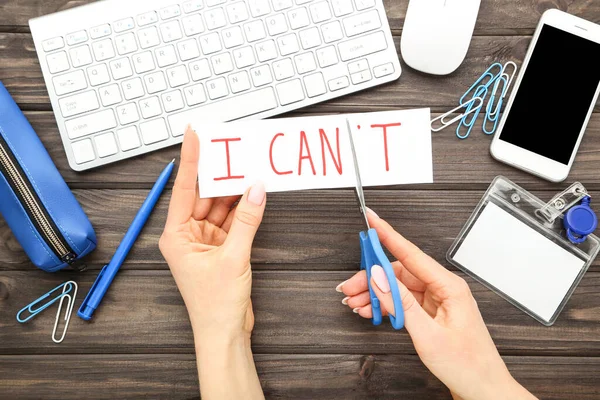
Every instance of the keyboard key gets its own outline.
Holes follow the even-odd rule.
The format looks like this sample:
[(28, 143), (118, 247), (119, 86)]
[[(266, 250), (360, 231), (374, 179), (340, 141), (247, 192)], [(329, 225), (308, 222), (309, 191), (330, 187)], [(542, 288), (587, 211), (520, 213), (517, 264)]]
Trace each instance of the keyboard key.
[(148, 145), (159, 142), (165, 140), (169, 138), (169, 133), (164, 118), (159, 118), (154, 120), (140, 124), (140, 129), (144, 143)]
[(189, 79), (185, 65), (178, 65), (178, 66), (165, 70), (167, 77), (170, 86), (174, 88), (175, 87), (181, 86), (189, 83)]
[(387, 64), (380, 65), (373, 68), (373, 72), (375, 77), (378, 78), (385, 76), (390, 75), (394, 73), (394, 67), (392, 63), (385, 63)]
[(369, 64), (366, 58), (365, 59), (361, 59), (347, 64), (348, 69), (351, 74), (367, 70), (369, 69)]
[(100, 62), (115, 57), (115, 52), (112, 43), (111, 39), (106, 39), (98, 41), (92, 43), (92, 47), (96, 61)]
[(180, 90), (176, 90), (174, 91), (165, 93), (161, 96), (165, 111), (166, 112), (170, 112), (182, 109), (184, 105), (183, 99)]
[(140, 27), (152, 24), (157, 22), (158, 21), (158, 17), (156, 12), (155, 11), (151, 11), (138, 15), (137, 18), (137, 22)]
[(233, 70), (233, 63), (231, 57), (229, 53), (222, 53), (211, 57), (211, 61), (213, 68), (214, 74), (218, 75), (229, 72)]
[(258, 87), (266, 85), (272, 82), (273, 80), (270, 69), (268, 65), (261, 65), (261, 66), (250, 69), (250, 74), (252, 78), (252, 81), (255, 87)]
[(184, 13), (191, 13), (202, 9), (203, 7), (203, 1), (201, 0), (190, 0), (183, 3), (182, 6)]
[(314, 23), (319, 23), (327, 20), (332, 17), (328, 2), (326, 1), (322, 1), (317, 3), (311, 4), (309, 7), (312, 19)]
[(111, 84), (113, 85), (106, 86), (99, 89), (99, 93), (103, 106), (107, 107), (121, 102), (122, 99), (119, 87), (117, 84)]
[(186, 100), (188, 106), (192, 106), (203, 103), (207, 100), (205, 95), (204, 88), (202, 84), (196, 84), (183, 89)]
[(311, 74), (304, 77), (304, 83), (308, 97), (312, 98), (326, 93), (327, 92), (323, 76), (321, 72), (316, 72), (318, 73)]
[(268, 61), (277, 58), (277, 52), (274, 40), (267, 40), (256, 45), (256, 49), (258, 60), (262, 62)]
[(228, 5), (226, 9), (229, 20), (231, 24), (235, 24), (247, 20), (249, 17), (247, 9), (245, 3), (241, 1)]
[(72, 116), (80, 114), (97, 109), (100, 107), (95, 91), (91, 90), (86, 92), (59, 99), (59, 105), (62, 116), (66, 118)]
[(130, 32), (119, 36), (115, 36), (115, 41), (117, 52), (121, 55), (129, 54), (138, 50), (134, 34)]
[(280, 13), (266, 18), (265, 20), (269, 34), (269, 35), (274, 36), (286, 32), (288, 29), (286, 19), (283, 13)]
[(220, 77), (209, 81), (208, 80), (206, 84), (209, 98), (212, 100), (227, 96), (229, 94), (226, 81), (224, 77)]
[(167, 7), (163, 8), (159, 11), (161, 19), (165, 20), (177, 17), (181, 15), (181, 11), (178, 5), (172, 5)]
[(155, 116), (160, 115), (162, 112), (159, 99), (155, 96), (139, 101), (139, 105), (142, 116), (146, 119), (151, 118)]
[(151, 47), (156, 46), (160, 44), (160, 40), (156, 26), (150, 26), (152, 27), (145, 28), (141, 30), (137, 33), (141, 49), (147, 49)]
[(244, 24), (244, 31), (246, 35), (246, 39), (249, 43), (266, 38), (266, 32), (262, 20), (256, 20), (251, 22)]
[(115, 33), (118, 33), (126, 31), (134, 28), (135, 26), (133, 18), (129, 17), (129, 18), (122, 19), (117, 21), (113, 23), (113, 29)]
[(90, 31), (90, 36), (92, 39), (96, 39), (101, 38), (107, 36), (109, 36), (112, 32), (111, 28), (109, 24), (104, 24), (91, 28)]
[(375, 4), (375, 0), (355, 0), (355, 5), (357, 10), (360, 11), (361, 11), (374, 6)]
[(235, 73), (228, 76), (229, 82), (231, 89), (232, 93), (237, 93), (242, 92), (251, 88), (250, 80), (246, 71), (241, 71), (236, 73)]
[(112, 132), (108, 132), (97, 136), (94, 139), (95, 144), (98, 155), (101, 158), (116, 154), (118, 151), (117, 145)]
[(64, 41), (62, 37), (53, 37), (55, 38), (48, 39), (43, 41), (42, 44), (44, 51), (48, 52), (56, 50), (64, 47)]
[(314, 0), (296, 0), (296, 4), (299, 5), (301, 5), (309, 3)]
[(145, 95), (142, 80), (138, 77), (132, 79), (124, 81), (121, 84), (123, 92), (124, 97), (126, 100), (130, 100), (141, 97)]
[(277, 81), (283, 80), (291, 77), (295, 75), (294, 68), (293, 64), (290, 58), (286, 58), (282, 60), (274, 61), (272, 65), (274, 76)]
[(330, 43), (339, 40), (343, 39), (344, 36), (339, 21), (332, 21), (332, 22), (321, 25), (321, 30), (323, 37), (324, 43)]
[(211, 33), (200, 37), (199, 39), (202, 50), (205, 55), (211, 54), (219, 51), (222, 49), (221, 44), (219, 37), (219, 34), (215, 32), (216, 33)]
[(89, 81), (91, 86), (97, 86), (106, 83), (110, 82), (110, 76), (106, 64), (100, 64), (88, 68), (87, 71)]
[(55, 53), (51, 54), (46, 57), (47, 62), (50, 73), (54, 74), (68, 70), (70, 67), (67, 55), (65, 51)]
[(176, 43), (179, 55), (180, 61), (187, 61), (196, 58), (200, 56), (200, 52), (197, 43), (195, 39), (191, 39)]
[(201, 33), (205, 31), (204, 24), (202, 18), (200, 14), (194, 14), (189, 16), (182, 18), (182, 22), (184, 33), (188, 36), (192, 36)]
[(287, 13), (289, 22), (290, 24), (290, 28), (294, 30), (308, 26), (310, 22), (307, 9), (303, 7), (293, 10), (292, 10)]
[(128, 58), (122, 58), (117, 60), (110, 62), (110, 67), (113, 77), (113, 79), (117, 80), (125, 78), (133, 75), (133, 73), (130, 62)]
[(91, 64), (93, 61), (91, 53), (88, 45), (82, 46), (70, 49), (69, 52), (71, 59), (72, 64), (75, 68)]
[(87, 34), (85, 30), (81, 30), (76, 32), (72, 33), (66, 35), (66, 41), (69, 46), (70, 46), (82, 43), (88, 40), (88, 38)]
[(119, 122), (123, 125), (132, 124), (130, 123), (136, 122), (140, 120), (140, 116), (137, 111), (137, 107), (136, 107), (135, 103), (128, 103), (121, 106), (117, 107), (117, 114), (119, 118)]
[(128, 151), (140, 147), (141, 145), (136, 126), (130, 126), (117, 131), (118, 140), (122, 151)]
[(319, 30), (316, 26), (302, 31), (299, 33), (300, 39), (303, 49), (307, 50), (321, 45), (321, 40)]
[(388, 47), (386, 41), (383, 31), (379, 31), (342, 42), (337, 45), (340, 53), (340, 57), (342, 61), (346, 61), (384, 50)]
[(356, 15), (343, 19), (344, 28), (346, 36), (350, 37), (354, 36), (370, 31), (377, 29), (381, 27), (381, 23), (377, 9), (375, 9)]
[(366, 82), (372, 79), (372, 77), (370, 72), (367, 68), (367, 70), (362, 71), (351, 74), (350, 78), (353, 84), (358, 84)]
[(191, 77), (193, 81), (197, 81), (208, 78), (212, 75), (211, 72), (208, 60), (206, 59), (203, 59), (196, 61), (189, 64), (189, 68)]
[(271, 11), (269, 0), (248, 0), (249, 9), (252, 17), (257, 18), (269, 14)]
[(167, 85), (162, 71), (158, 71), (144, 76), (144, 79), (147, 92), (150, 94), (156, 93), (167, 89)]
[(329, 80), (328, 85), (330, 90), (333, 91), (339, 90), (345, 88), (349, 86), (349, 81), (347, 76), (342, 76), (331, 80)]
[(95, 156), (91, 140), (86, 138), (85, 140), (79, 141), (71, 144), (71, 148), (73, 152), (73, 155), (77, 164), (82, 164), (94, 160)]
[(332, 4), (333, 12), (336, 17), (340, 17), (349, 14), (353, 12), (352, 0), (332, 0)]
[(132, 59), (136, 73), (141, 74), (155, 69), (154, 60), (150, 51), (145, 52), (139, 53), (133, 56), (132, 55)]
[(324, 68), (338, 63), (337, 53), (334, 46), (329, 46), (324, 48), (318, 49), (316, 52), (320, 68)]
[(198, 107), (189, 109), (179, 113), (169, 116), (168, 119), (173, 136), (179, 136), (183, 135), (188, 124), (199, 124), (207, 122), (225, 122), (245, 117), (276, 108), (278, 105), (272, 87), (267, 87), (262, 89), (245, 93), (216, 102), (211, 103)]
[(277, 38), (277, 42), (281, 56), (286, 56), (295, 53), (299, 51), (299, 46), (297, 38), (295, 32), (287, 35), (281, 36)]
[(276, 86), (277, 91), (280, 103), (282, 106), (294, 103), (299, 101), (304, 100), (305, 96), (300, 79), (294, 79), (289, 81), (282, 83)]
[(290, 8), (293, 6), (293, 0), (273, 0), (273, 7), (274, 11), (281, 11), (285, 9)]
[(113, 109), (107, 109), (105, 110), (69, 120), (65, 122), (65, 126), (70, 139), (75, 139), (95, 133), (115, 128), (117, 125)]
[(256, 62), (253, 49), (249, 46), (247, 46), (242, 48), (234, 50), (233, 54), (237, 68), (241, 69), (242, 68), (252, 65)]
[(316, 70), (317, 66), (312, 52), (309, 52), (298, 55), (294, 57), (294, 61), (296, 66), (296, 68), (299, 74), (302, 74)]
[(182, 38), (182, 33), (179, 22), (176, 20), (174, 20), (169, 22), (161, 24), (160, 29), (161, 35), (164, 42), (167, 43), (178, 40)]
[(159, 67), (163, 67), (175, 64), (177, 63), (177, 58), (174, 46), (172, 45), (169, 45), (155, 49), (155, 53), (156, 59)]
[(212, 7), (218, 5), (226, 3), (227, 0), (206, 0), (206, 3), (208, 7)]
[(65, 94), (72, 93), (78, 91), (87, 87), (85, 76), (83, 70), (77, 70), (65, 74), (53, 77), (53, 83), (56, 95), (60, 96)]
[(209, 30), (219, 29), (227, 24), (224, 9), (219, 7), (220, 8), (215, 8), (208, 11), (204, 13), (204, 17), (206, 21), (206, 25)]
[(228, 49), (244, 44), (244, 40), (241, 28), (238, 25), (233, 27), (229, 28), (222, 31), (222, 34), (224, 47)]

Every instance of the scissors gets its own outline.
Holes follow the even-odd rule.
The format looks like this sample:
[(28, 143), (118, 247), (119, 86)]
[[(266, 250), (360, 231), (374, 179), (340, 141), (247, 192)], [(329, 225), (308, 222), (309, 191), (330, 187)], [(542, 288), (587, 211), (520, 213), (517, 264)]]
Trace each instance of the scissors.
[(394, 329), (398, 330), (403, 328), (404, 324), (404, 313), (401, 298), (400, 291), (392, 265), (386, 256), (384, 252), (375, 229), (371, 229), (368, 221), (366, 207), (358, 163), (349, 120), (346, 119), (348, 133), (350, 141), (353, 156), (356, 179), (356, 192), (361, 212), (362, 213), (368, 230), (359, 232), (361, 251), (361, 270), (366, 270), (373, 317), (372, 318), (373, 325), (380, 325), (382, 321), (382, 316), (380, 302), (376, 296), (371, 284), (371, 268), (375, 265), (381, 266), (385, 272), (390, 286), (396, 316), (389, 314), (390, 321)]

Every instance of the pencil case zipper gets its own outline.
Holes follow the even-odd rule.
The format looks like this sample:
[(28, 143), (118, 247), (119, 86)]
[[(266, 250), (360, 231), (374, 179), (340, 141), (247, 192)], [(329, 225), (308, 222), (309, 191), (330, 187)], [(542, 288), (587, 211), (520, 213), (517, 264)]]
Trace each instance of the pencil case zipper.
[(22, 204), (25, 211), (41, 237), (60, 260), (70, 265), (76, 260), (78, 256), (67, 242), (46, 209), (13, 153), (11, 151), (4, 138), (0, 134), (0, 171), (4, 176), (14, 193)]

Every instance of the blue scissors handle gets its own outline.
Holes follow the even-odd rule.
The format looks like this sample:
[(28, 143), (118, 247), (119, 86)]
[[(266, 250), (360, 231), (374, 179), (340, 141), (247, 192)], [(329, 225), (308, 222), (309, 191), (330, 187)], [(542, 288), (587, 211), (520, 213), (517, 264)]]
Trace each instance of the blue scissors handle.
[(374, 325), (380, 325), (382, 321), (381, 307), (380, 302), (371, 286), (371, 269), (373, 265), (380, 265), (385, 272), (390, 286), (396, 316), (389, 314), (389, 318), (394, 329), (398, 330), (403, 328), (404, 324), (404, 314), (400, 292), (392, 265), (386, 256), (381, 245), (377, 234), (374, 229), (370, 229), (366, 232), (360, 232), (361, 255), (361, 269), (366, 269), (369, 290), (373, 315), (372, 321)]

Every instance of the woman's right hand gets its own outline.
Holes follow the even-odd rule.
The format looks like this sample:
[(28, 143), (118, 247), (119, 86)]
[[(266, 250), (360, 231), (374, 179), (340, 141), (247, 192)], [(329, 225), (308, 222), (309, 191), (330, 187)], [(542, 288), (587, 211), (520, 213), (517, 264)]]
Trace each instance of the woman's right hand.
[[(402, 302), (405, 315), (405, 326), (423, 363), (449, 388), (454, 397), (466, 400), (475, 399), (531, 399), (536, 398), (513, 379), (499, 354), (487, 329), (467, 283), (462, 278), (447, 270), (398, 233), (386, 222), (371, 211), (368, 216), (370, 226), (376, 230), (381, 242), (398, 260), (393, 265), (402, 297)], [(347, 296), (342, 302), (364, 318), (372, 318), (372, 313), (365, 270), (361, 271), (336, 288)], [(381, 266), (374, 266), (371, 271), (372, 286), (381, 304), (384, 315), (389, 311), (394, 315), (394, 307), (387, 278)]]

